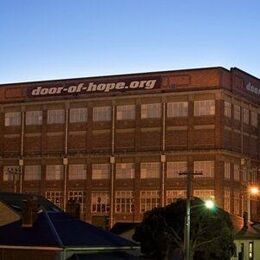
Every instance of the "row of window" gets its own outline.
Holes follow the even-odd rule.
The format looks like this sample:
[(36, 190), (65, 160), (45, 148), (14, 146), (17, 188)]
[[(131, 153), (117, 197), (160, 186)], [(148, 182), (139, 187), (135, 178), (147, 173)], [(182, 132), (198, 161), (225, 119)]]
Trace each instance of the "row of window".
[[(140, 179), (155, 178), (160, 178), (161, 168), (161, 162), (145, 162), (140, 164)], [(116, 163), (116, 170), (115, 179), (133, 179), (135, 176), (135, 163)], [(178, 173), (182, 172), (187, 171), (187, 161), (179, 161), (177, 162), (167, 162), (167, 169), (166, 173), (168, 178), (182, 178), (185, 176)], [(92, 164), (92, 180), (109, 179), (110, 177), (110, 163), (105, 163), (103, 164)], [(69, 179), (74, 180), (82, 180), (86, 179), (87, 175), (87, 169), (86, 165), (82, 164), (70, 164), (69, 167), (69, 171), (68, 175)], [(214, 161), (194, 161), (194, 171), (201, 172), (204, 174), (201, 177), (214, 177)], [(62, 180), (64, 175), (64, 169), (63, 165), (46, 165), (46, 180)], [(41, 165), (26, 165), (24, 171), (24, 180), (41, 180)], [(15, 174), (19, 172), (17, 166), (4, 166), (3, 173), (3, 181), (12, 181)]]
[[(205, 100), (203, 101), (194, 101), (194, 116), (211, 115), (215, 115), (215, 100)], [(188, 117), (188, 102), (172, 102), (167, 104), (167, 117)], [(154, 118), (161, 118), (161, 103), (154, 103), (152, 104), (141, 104), (141, 119)], [(135, 105), (117, 105), (117, 111), (116, 116), (117, 120), (134, 120), (136, 115), (136, 110)], [(98, 107), (93, 107), (93, 121), (110, 121), (112, 114), (112, 106), (102, 106)], [(87, 108), (71, 108), (69, 111), (69, 120), (71, 123), (82, 122), (87, 122), (88, 116), (88, 112)], [(47, 124), (59, 124), (64, 123), (65, 119), (65, 111), (62, 109), (55, 110), (47, 110)], [(41, 125), (43, 120), (42, 111), (26, 111), (25, 120), (25, 125)], [(5, 115), (5, 126), (21, 125), (21, 112), (6, 112)]]
[[(253, 111), (248, 110), (250, 109), (242, 108), (238, 105), (233, 105), (233, 117), (236, 120), (240, 121), (241, 119), (241, 112), (242, 114), (242, 122), (249, 125), (251, 123), (252, 126), (257, 127), (258, 125), (258, 116), (257, 112)], [(229, 118), (231, 118), (232, 116), (232, 104), (229, 102), (225, 101), (224, 104), (224, 115)], [(251, 115), (251, 121), (250, 118), (250, 113)]]

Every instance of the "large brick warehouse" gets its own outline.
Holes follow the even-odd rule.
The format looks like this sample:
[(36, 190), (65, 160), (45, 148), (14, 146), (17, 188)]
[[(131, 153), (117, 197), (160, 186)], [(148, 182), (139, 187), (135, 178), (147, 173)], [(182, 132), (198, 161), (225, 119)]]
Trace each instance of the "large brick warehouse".
[[(97, 77), (8, 84), (0, 84), (0, 191), (6, 191), (41, 194), (59, 206), (65, 208), (68, 200), (73, 199), (81, 203), (81, 217), (88, 222), (97, 223), (106, 219), (112, 224), (118, 222), (137, 222), (141, 220), (143, 212), (154, 207), (168, 204), (178, 197), (184, 197), (186, 188), (185, 177), (178, 175), (182, 171), (202, 171), (204, 175), (193, 177), (193, 195), (203, 198), (214, 198), (217, 204), (233, 214), (242, 215), (246, 209), (248, 185), (260, 183), (260, 126), (260, 79), (236, 68), (227, 69), (219, 67)], [(257, 199), (251, 196), (251, 217), (256, 220), (259, 214)]]

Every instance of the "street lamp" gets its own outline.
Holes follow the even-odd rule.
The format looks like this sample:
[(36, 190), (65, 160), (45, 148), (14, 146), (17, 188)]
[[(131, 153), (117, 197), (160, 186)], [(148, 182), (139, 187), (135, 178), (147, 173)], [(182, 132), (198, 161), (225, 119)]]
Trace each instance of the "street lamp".
[(249, 186), (247, 190), (247, 203), (248, 219), (248, 223), (250, 223), (251, 219), (251, 195), (258, 195), (259, 193), (259, 188), (255, 186), (251, 186), (251, 187)]

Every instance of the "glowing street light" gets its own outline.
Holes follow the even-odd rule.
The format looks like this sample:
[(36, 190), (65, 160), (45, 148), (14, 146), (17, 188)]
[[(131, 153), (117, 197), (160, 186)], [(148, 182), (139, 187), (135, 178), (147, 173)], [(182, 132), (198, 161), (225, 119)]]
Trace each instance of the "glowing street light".
[(255, 195), (257, 195), (259, 192), (259, 188), (257, 187), (250, 187), (249, 190), (250, 194)]
[(251, 186), (251, 187), (249, 186), (247, 190), (247, 206), (248, 220), (249, 224), (251, 220), (251, 195), (253, 195), (254, 196), (259, 194), (259, 188), (255, 186)]
[(214, 209), (215, 208), (215, 204), (213, 200), (206, 200), (205, 203), (205, 207), (209, 209)]

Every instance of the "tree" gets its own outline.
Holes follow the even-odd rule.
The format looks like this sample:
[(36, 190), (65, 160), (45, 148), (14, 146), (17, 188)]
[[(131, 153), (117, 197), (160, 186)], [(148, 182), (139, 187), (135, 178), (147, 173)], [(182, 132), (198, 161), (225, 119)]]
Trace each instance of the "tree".
[[(141, 243), (141, 248), (142, 252), (149, 257), (156, 259), (182, 259), (184, 254), (184, 224), (186, 208), (186, 200), (182, 199), (178, 199), (176, 202), (164, 207), (154, 209), (145, 213), (142, 223), (137, 227), (133, 236), (133, 239)], [(195, 259), (203, 260), (210, 259), (222, 260), (229, 259), (233, 255), (235, 247), (233, 240), (233, 226), (229, 214), (219, 207), (212, 210), (205, 208), (204, 203), (200, 198), (194, 198), (191, 203), (191, 239), (190, 243), (191, 251), (191, 256)]]

